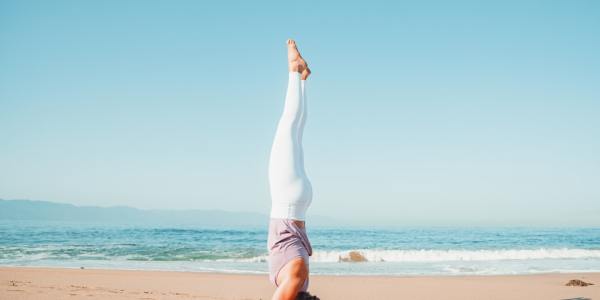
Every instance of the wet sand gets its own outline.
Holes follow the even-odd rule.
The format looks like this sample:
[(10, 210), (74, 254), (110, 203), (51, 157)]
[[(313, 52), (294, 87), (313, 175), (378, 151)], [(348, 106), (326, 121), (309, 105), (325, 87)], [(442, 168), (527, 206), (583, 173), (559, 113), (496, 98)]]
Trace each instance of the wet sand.
[[(13, 267), (0, 267), (0, 299), (14, 300), (27, 299), (214, 299), (271, 299), (274, 288), (268, 281), (267, 275), (250, 275), (188, 272), (81, 269)], [(409, 277), (383, 276), (312, 276), (309, 291), (324, 300), (377, 299), (448, 299), (479, 299), (568, 299), (577, 300), (600, 299), (600, 273), (556, 274), (557, 273), (534, 275), (472, 276), (413, 276)], [(586, 287), (564, 286), (570, 279), (578, 279), (596, 284)]]

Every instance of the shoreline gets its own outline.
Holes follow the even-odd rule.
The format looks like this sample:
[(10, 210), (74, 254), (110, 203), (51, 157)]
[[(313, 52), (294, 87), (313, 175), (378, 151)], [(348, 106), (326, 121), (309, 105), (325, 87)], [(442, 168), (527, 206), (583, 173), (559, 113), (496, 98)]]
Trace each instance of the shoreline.
[[(50, 267), (14, 267), (0, 266), (0, 299), (39, 299), (42, 294), (44, 299), (242, 299), (270, 299), (275, 288), (269, 283), (267, 275), (211, 272), (155, 270), (129, 270)], [(368, 275), (311, 275), (309, 291), (324, 300), (331, 299), (458, 299), (600, 299), (600, 271), (587, 273), (556, 273), (501, 275)], [(587, 287), (564, 286), (570, 279), (578, 279), (595, 284)]]
[[(7, 269), (11, 268), (16, 269), (52, 269), (83, 270), (116, 271), (162, 272), (188, 273), (211, 274), (225, 274), (247, 276), (268, 276), (268, 272), (248, 271), (226, 271), (212, 270), (208, 271), (196, 270), (176, 270), (162, 269), (140, 268), (110, 268), (106, 267), (84, 266), (79, 267), (63, 266), (35, 265), (0, 265), (0, 270), (4, 268)], [(571, 272), (566, 272), (556, 271), (550, 272), (528, 273), (498, 274), (381, 274), (377, 273), (371, 274), (315, 274), (311, 276), (324, 277), (369, 277), (414, 278), (426, 278), (449, 277), (478, 277), (529, 276), (562, 274), (566, 275), (571, 274), (583, 275), (588, 274), (600, 274), (600, 270), (584, 271), (583, 269)]]

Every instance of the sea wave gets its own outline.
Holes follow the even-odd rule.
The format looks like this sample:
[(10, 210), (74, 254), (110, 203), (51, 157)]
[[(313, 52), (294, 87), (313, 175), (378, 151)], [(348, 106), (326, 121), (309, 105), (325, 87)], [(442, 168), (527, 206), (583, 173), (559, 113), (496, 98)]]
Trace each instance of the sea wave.
[[(453, 249), (442, 250), (438, 249), (364, 249), (342, 250), (321, 250), (314, 251), (310, 260), (317, 263), (322, 262), (326, 263), (335, 262), (345, 263), (362, 262), (412, 262), (416, 263), (463, 261), (533, 260), (544, 259), (595, 259), (600, 260), (600, 249), (560, 248), (539, 248), (535, 249), (481, 249), (475, 250)], [(230, 251), (226, 253), (213, 253), (209, 251), (184, 251), (162, 252), (158, 249), (146, 250), (142, 253), (131, 251), (124, 253), (100, 248), (86, 251), (77, 251), (71, 248), (63, 249), (51, 247), (25, 248), (10, 249), (6, 247), (0, 249), (0, 264), (23, 261), (34, 261), (53, 260), (57, 261), (78, 260), (136, 261), (183, 261), (239, 263), (264, 263), (268, 261), (268, 253), (252, 253), (252, 251)]]
[(561, 259), (600, 259), (600, 249), (584, 249), (564, 248), (554, 249), (540, 248), (538, 249), (506, 249), (488, 250), (484, 249), (478, 250), (431, 250), (427, 249), (413, 250), (384, 250), (362, 249), (343, 251), (315, 251), (311, 258), (311, 262), (354, 262), (359, 261), (382, 262), (432, 262), (455, 261), (484, 261), (507, 260)]

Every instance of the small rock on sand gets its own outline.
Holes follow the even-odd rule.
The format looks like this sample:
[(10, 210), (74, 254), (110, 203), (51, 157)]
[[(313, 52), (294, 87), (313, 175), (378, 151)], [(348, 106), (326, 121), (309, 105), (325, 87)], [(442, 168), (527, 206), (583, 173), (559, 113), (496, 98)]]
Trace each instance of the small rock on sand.
[(578, 279), (574, 279), (572, 280), (571, 280), (567, 283), (564, 285), (569, 286), (584, 286), (593, 285), (593, 283), (584, 282), (584, 281)]

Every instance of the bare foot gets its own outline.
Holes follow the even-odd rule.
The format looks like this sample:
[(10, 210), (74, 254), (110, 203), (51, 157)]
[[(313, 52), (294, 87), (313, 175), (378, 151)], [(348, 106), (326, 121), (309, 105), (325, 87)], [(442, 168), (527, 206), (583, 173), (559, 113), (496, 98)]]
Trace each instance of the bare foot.
[(306, 80), (310, 74), (310, 70), (307, 65), (307, 64), (300, 54), (297, 48), (295, 41), (291, 39), (287, 39), (288, 50), (288, 54), (289, 72), (297, 72), (301, 73), (302, 80)]
[(306, 68), (302, 71), (301, 76), (301, 80), (307, 80), (308, 76), (312, 73), (311, 72), (307, 65)]

